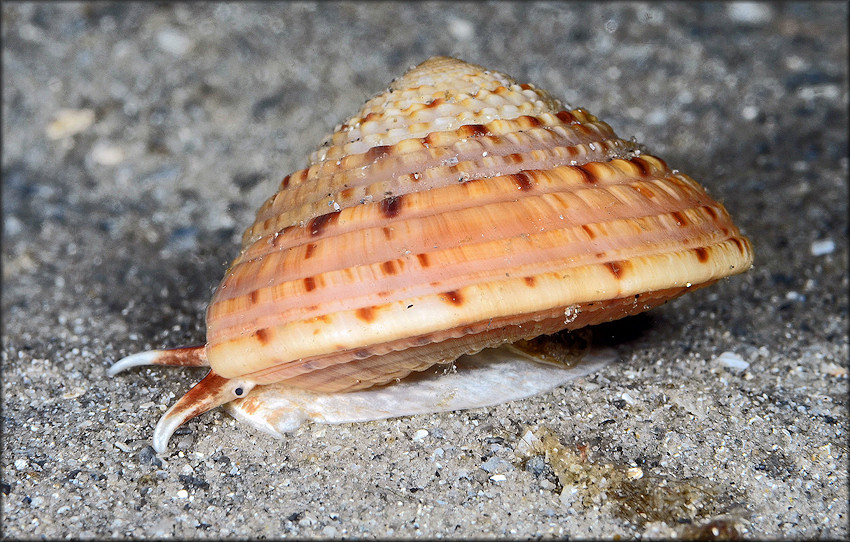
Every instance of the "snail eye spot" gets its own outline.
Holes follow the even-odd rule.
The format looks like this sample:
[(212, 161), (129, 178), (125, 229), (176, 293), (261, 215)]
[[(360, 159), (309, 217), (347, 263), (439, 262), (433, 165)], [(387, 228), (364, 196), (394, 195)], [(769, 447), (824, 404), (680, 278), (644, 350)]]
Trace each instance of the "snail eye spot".
[(239, 397), (240, 397), (243, 395), (244, 391), (242, 387), (237, 387), (235, 390), (235, 395)]

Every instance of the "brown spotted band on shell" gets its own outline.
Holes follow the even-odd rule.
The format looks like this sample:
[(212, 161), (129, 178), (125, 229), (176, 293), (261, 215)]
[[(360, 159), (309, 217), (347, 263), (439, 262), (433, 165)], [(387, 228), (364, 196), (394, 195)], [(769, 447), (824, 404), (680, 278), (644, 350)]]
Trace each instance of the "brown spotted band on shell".
[(210, 374), (165, 413), (155, 431), (154, 448), (163, 451), (172, 432), (190, 417), (248, 394), (254, 386), (278, 382), (318, 391), (341, 392), (382, 384), (484, 348), (599, 323), (642, 312), (686, 292), (750, 268), (753, 251), (723, 207), (689, 176), (670, 170), (662, 160), (643, 153), (586, 110), (567, 108), (545, 91), (495, 71), (447, 57), (434, 57), (410, 70), (333, 132), (310, 158), (309, 167), (286, 176), (244, 234), (242, 250), (225, 275), (207, 310), (207, 345), (135, 354), (113, 365), (109, 374), (140, 364), (210, 365)]

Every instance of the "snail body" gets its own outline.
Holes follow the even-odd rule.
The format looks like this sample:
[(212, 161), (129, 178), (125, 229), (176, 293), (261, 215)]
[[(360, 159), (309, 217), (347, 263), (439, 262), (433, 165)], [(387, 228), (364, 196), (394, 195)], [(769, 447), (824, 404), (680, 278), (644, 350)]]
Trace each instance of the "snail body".
[(486, 348), (604, 322), (645, 311), (683, 293), (750, 268), (753, 256), (749, 241), (736, 229), (724, 207), (688, 176), (670, 170), (662, 160), (644, 153), (585, 110), (567, 108), (545, 91), (515, 81), (507, 75), (447, 57), (433, 57), (409, 71), (333, 132), (311, 156), (308, 167), (285, 177), (244, 234), (242, 248), (215, 293), (207, 311), (206, 345), (134, 354), (113, 365), (110, 374), (141, 364), (210, 366), (209, 374), (164, 414), (154, 434), (154, 448), (163, 451), (171, 434), (183, 422), (209, 409), (248, 396), (254, 387), (278, 384), (325, 393), (349, 392), (387, 383)]

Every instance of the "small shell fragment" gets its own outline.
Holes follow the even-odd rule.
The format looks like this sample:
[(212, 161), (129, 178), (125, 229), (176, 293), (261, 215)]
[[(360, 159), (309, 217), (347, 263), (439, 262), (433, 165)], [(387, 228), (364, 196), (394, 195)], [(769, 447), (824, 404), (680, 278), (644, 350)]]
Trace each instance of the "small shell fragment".
[(749, 368), (750, 364), (737, 354), (727, 351), (722, 353), (714, 359), (714, 363), (737, 373), (741, 372)]
[(628, 479), (635, 480), (642, 478), (644, 474), (642, 468), (637, 466), (628, 468), (626, 474)]

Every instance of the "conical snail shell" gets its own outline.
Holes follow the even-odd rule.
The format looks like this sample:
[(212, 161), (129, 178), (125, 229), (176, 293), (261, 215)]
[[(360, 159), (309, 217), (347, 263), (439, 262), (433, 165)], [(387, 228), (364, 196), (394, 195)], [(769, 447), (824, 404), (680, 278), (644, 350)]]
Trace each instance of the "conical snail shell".
[(264, 203), (244, 235), (242, 249), (218, 288), (208, 309), (206, 351), (192, 351), (199, 365), (205, 356), (219, 380), (213, 394), (218, 405), (229, 400), (217, 390), (229, 380), (248, 386), (279, 382), (321, 391), (349, 391), (387, 382), (486, 347), (598, 323), (641, 312), (692, 289), (749, 269), (753, 259), (750, 243), (733, 224), (725, 209), (688, 176), (670, 170), (662, 160), (642, 153), (585, 110), (566, 108), (548, 93), (500, 73), (451, 58), (434, 57), (412, 69), (343, 124), (312, 154), (309, 167), (284, 177), (277, 193)]

